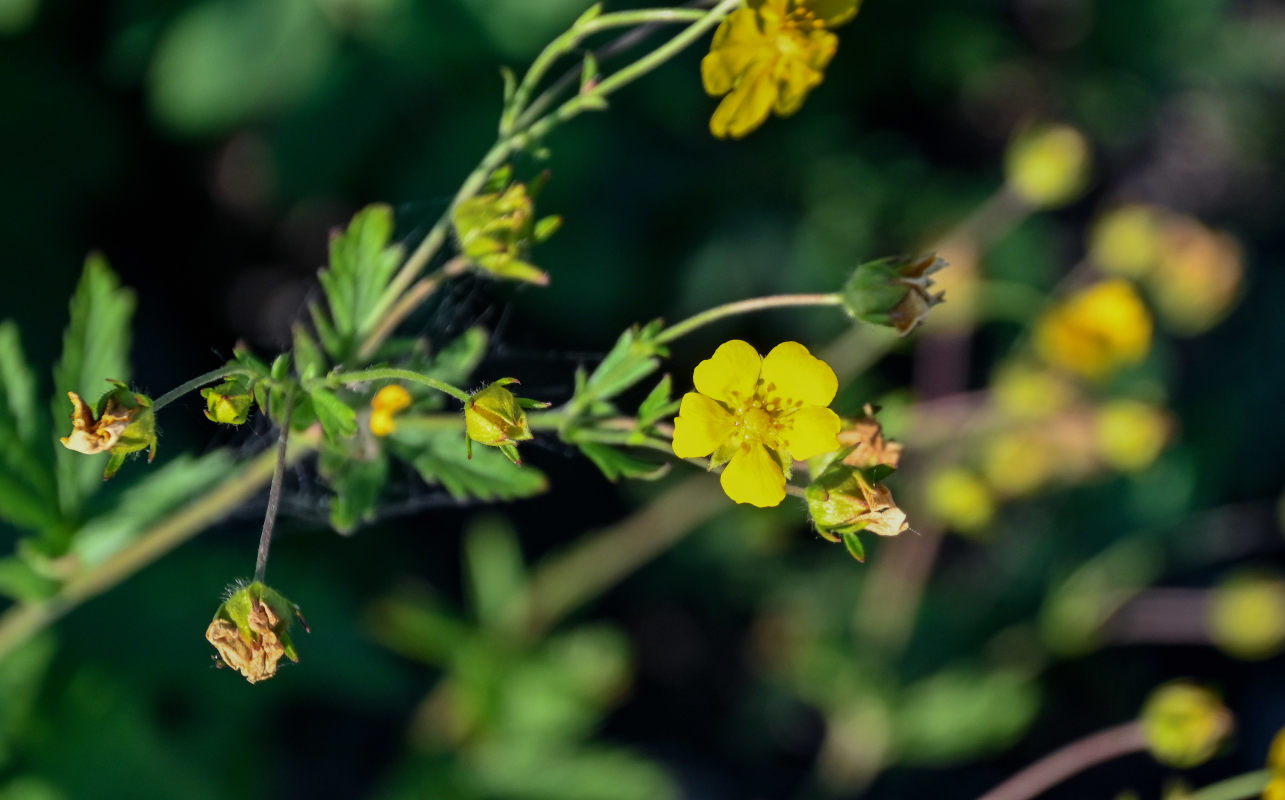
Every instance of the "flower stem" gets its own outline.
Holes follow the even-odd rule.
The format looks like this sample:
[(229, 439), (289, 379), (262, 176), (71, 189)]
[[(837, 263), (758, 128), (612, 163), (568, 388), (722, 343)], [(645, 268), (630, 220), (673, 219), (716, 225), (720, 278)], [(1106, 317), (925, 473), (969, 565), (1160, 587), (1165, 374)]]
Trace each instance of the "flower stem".
[(374, 368), (360, 371), (331, 373), (324, 380), (324, 384), (331, 387), (367, 381), (384, 380), (403, 380), (426, 385), (451, 396), (466, 404), (472, 396), (467, 392), (450, 384), (410, 370), (393, 368)]
[(1139, 722), (1134, 721), (1097, 732), (1067, 745), (1024, 769), (983, 796), (979, 800), (1030, 800), (1067, 779), (1089, 768), (1121, 756), (1145, 750), (1146, 742)]
[(271, 481), (268, 501), (261, 533), (257, 554), (254, 580), (259, 583), (264, 580), (272, 536), (280, 502), (280, 498), (287, 458), (287, 453), (294, 399), (293, 393), (287, 397), (282, 421), (275, 466)]
[(1259, 770), (1230, 778), (1224, 780), (1206, 787), (1187, 796), (1187, 800), (1248, 800), (1259, 796), (1273, 776), (1272, 770)]
[(699, 313), (664, 330), (654, 339), (658, 343), (665, 343), (673, 341), (701, 327), (726, 317), (773, 308), (805, 306), (837, 306), (842, 304), (842, 297), (836, 293), (816, 294), (797, 294), (766, 296), (728, 303)]
[(154, 411), (158, 411), (185, 394), (204, 385), (242, 371), (239, 367), (224, 365), (224, 366), (203, 374), (184, 383), (157, 398), (153, 403), (152, 407)]

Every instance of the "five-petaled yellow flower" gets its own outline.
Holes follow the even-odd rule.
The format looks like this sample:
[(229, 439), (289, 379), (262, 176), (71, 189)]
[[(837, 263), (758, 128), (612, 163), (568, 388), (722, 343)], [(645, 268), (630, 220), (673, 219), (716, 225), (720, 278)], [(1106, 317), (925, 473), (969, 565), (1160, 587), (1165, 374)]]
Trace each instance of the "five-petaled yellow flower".
[(838, 449), (839, 417), (827, 407), (837, 392), (837, 379), (832, 369), (797, 342), (782, 342), (763, 359), (748, 342), (733, 340), (720, 345), (711, 358), (698, 364), (693, 375), (695, 391), (684, 395), (675, 425), (672, 449), (679, 458), (711, 456), (711, 468), (726, 464), (720, 480), (725, 492), (734, 501), (762, 507), (777, 506), (785, 497), (786, 474), (794, 460), (803, 460)]
[(718, 138), (741, 138), (762, 125), (771, 110), (783, 117), (797, 112), (809, 92), (822, 82), (824, 70), (835, 54), (838, 38), (829, 31), (855, 17), (861, 0), (747, 0), (746, 7), (736, 10), (720, 23), (701, 65), (703, 86), (711, 96), (726, 95), (710, 120), (710, 130)]

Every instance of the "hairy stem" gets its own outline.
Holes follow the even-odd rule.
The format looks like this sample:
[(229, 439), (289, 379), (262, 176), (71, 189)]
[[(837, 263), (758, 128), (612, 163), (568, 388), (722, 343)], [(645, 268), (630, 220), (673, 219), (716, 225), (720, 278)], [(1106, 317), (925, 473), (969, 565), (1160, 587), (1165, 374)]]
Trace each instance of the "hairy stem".
[(837, 306), (842, 304), (842, 297), (836, 293), (817, 293), (815, 294), (794, 294), (767, 296), (728, 303), (696, 314), (662, 331), (656, 338), (656, 343), (665, 343), (673, 341), (697, 329), (721, 319), (732, 316), (774, 308), (808, 306)]
[(275, 468), (272, 476), (268, 500), (257, 553), (254, 580), (258, 582), (264, 582), (271, 541), (280, 502), (280, 496), (286, 467), (288, 444), (294, 400), (292, 393), (286, 401), (280, 432)]
[(1067, 779), (1089, 768), (1121, 756), (1145, 750), (1146, 746), (1140, 723), (1134, 721), (1097, 732), (1067, 745), (1024, 769), (983, 796), (980, 800), (1030, 800)]
[[(275, 472), (276, 452), (266, 452), (241, 466), (237, 472), (216, 487), (145, 531), (139, 538), (104, 562), (85, 569), (69, 579), (54, 596), (38, 602), (11, 607), (0, 618), (0, 662), (29, 638), (50, 625), (83, 602), (106, 591), (219, 520), (256, 494)], [(293, 463), (316, 448), (319, 438), (319, 432), (309, 431), (297, 441), (287, 460)]]
[(226, 365), (219, 368), (203, 374), (186, 382), (162, 395), (154, 401), (152, 407), (154, 411), (158, 411), (189, 392), (225, 377), (243, 372), (239, 367)]

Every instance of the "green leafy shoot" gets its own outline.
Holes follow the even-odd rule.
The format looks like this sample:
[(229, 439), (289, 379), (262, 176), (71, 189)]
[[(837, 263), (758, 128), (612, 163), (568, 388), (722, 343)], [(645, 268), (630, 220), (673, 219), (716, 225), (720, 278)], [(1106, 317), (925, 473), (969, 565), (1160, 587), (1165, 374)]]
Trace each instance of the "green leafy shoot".
[(346, 363), (355, 355), (363, 340), (377, 325), (380, 300), (403, 258), (403, 247), (391, 244), (394, 225), (392, 209), (387, 205), (375, 204), (364, 208), (354, 216), (346, 230), (334, 236), (330, 244), (330, 264), (318, 274), (329, 308), (328, 316), (317, 310), (312, 311), (312, 318), (322, 344), (335, 363)]

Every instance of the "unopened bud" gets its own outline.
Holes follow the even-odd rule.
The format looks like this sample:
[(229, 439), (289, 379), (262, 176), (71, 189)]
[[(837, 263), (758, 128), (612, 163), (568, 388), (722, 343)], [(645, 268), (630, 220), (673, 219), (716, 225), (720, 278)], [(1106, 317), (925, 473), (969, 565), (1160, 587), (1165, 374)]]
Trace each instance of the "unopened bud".
[(1044, 125), (1028, 129), (1018, 134), (1010, 144), (1006, 157), (1006, 176), (1009, 187), (1028, 204), (1037, 208), (1053, 208), (1064, 205), (1078, 198), (1087, 186), (1091, 156), (1088, 142), (1080, 132), (1066, 125)]
[(843, 304), (849, 315), (863, 322), (891, 327), (904, 336), (920, 324), (932, 307), (943, 301), (944, 293), (930, 291), (934, 284), (930, 275), (946, 266), (945, 262), (933, 255), (917, 257), (892, 257), (864, 263), (858, 266), (842, 290)]
[(476, 442), (483, 445), (497, 447), (514, 463), (521, 464), (515, 444), (533, 438), (524, 408), (539, 407), (545, 405), (515, 395), (505, 387), (519, 382), (515, 379), (505, 377), (475, 393), (465, 405), (466, 431), (471, 454), (471, 443)]
[(1149, 750), (1154, 758), (1164, 764), (1178, 768), (1188, 768), (1200, 765), (1212, 758), (1233, 728), (1232, 714), (1213, 693), (1203, 688), (1187, 682), (1174, 682), (1158, 688), (1147, 701), (1141, 715), (1142, 730)]
[(222, 424), (240, 425), (246, 422), (250, 408), (254, 401), (254, 394), (251, 386), (243, 378), (232, 378), (215, 387), (209, 387), (201, 390), (201, 395), (207, 400), (207, 408), (204, 413), (209, 420)]

